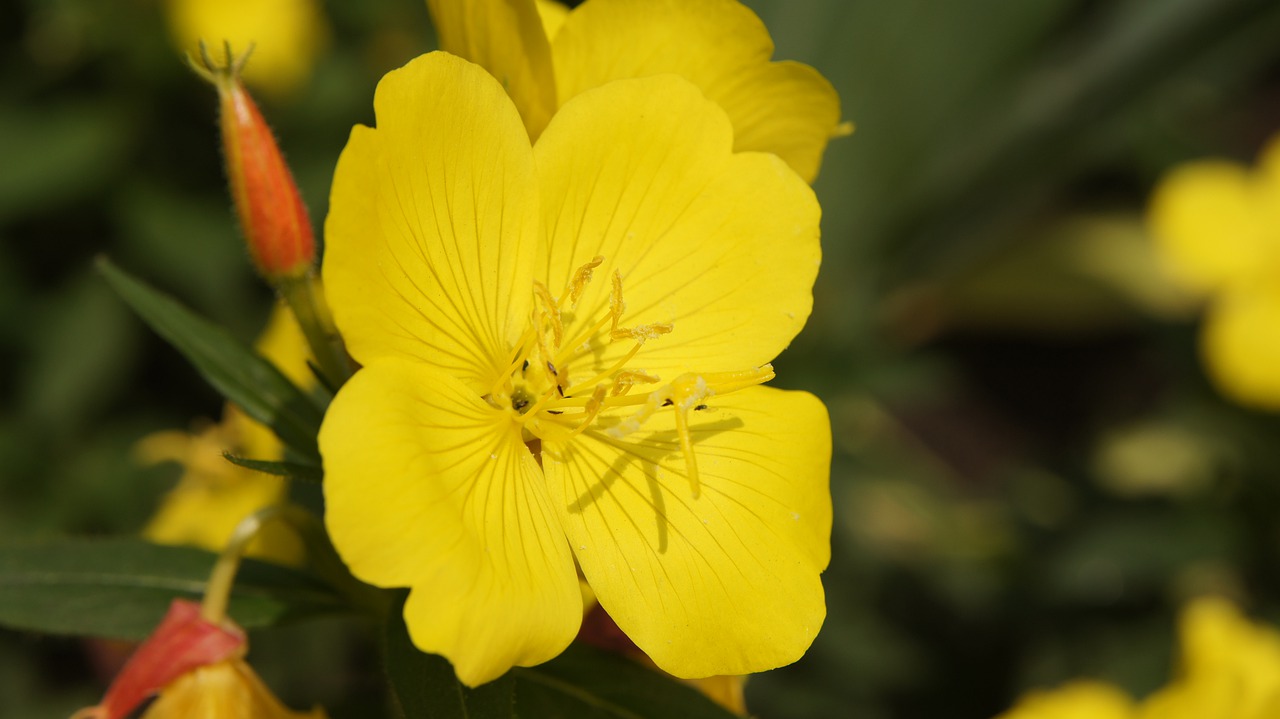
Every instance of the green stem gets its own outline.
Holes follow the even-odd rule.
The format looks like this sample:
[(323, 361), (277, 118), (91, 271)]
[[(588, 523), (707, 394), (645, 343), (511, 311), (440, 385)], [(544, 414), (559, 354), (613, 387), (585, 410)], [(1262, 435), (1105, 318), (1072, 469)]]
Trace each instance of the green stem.
[(333, 323), (318, 282), (314, 276), (309, 274), (301, 278), (285, 280), (277, 288), (291, 308), (306, 339), (326, 383), (335, 391), (353, 374), (342, 339)]

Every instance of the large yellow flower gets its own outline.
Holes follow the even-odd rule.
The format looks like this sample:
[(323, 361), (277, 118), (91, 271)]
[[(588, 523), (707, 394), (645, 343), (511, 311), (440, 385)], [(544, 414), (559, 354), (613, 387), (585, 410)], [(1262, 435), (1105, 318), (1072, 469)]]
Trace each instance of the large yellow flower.
[(828, 140), (852, 130), (841, 122), (840, 100), (829, 82), (812, 67), (791, 61), (771, 62), (774, 47), (767, 30), (756, 14), (736, 0), (588, 0), (571, 11), (551, 0), (427, 0), (442, 49), (483, 66), (502, 82), (522, 114), (531, 138), (536, 140), (557, 108), (580, 93), (614, 80), (675, 73), (689, 80), (726, 111), (734, 129), (734, 150), (777, 153), (809, 183), (816, 177)]
[(1210, 300), (1202, 336), (1202, 351), (1211, 377), (1222, 391), (1241, 403), (1280, 411), (1280, 297), (1280, 137), (1265, 150), (1255, 170), (1224, 160), (1204, 160), (1183, 165), (1170, 172), (1154, 191), (1150, 211), (1151, 230), (1172, 274), (1186, 285), (1202, 293)]
[(819, 574), (830, 558), (829, 423), (824, 406), (811, 395), (754, 386), (773, 378), (770, 362), (807, 320), (819, 257), (818, 206), (809, 187), (773, 154), (732, 152), (732, 129), (723, 111), (685, 80), (671, 75), (610, 83), (566, 102), (533, 147), (512, 101), (484, 69), (445, 53), (432, 53), (384, 77), (375, 96), (377, 128), (355, 127), (335, 173), (323, 273), (335, 320), (361, 370), (338, 392), (318, 437), (325, 465), (326, 521), (335, 545), (357, 577), (380, 586), (412, 586), (404, 615), (418, 647), (450, 658), (461, 680), (472, 686), (556, 656), (572, 639), (583, 619), (575, 563), (617, 625), (664, 670), (681, 677), (751, 673), (793, 662), (807, 649), (826, 615)]

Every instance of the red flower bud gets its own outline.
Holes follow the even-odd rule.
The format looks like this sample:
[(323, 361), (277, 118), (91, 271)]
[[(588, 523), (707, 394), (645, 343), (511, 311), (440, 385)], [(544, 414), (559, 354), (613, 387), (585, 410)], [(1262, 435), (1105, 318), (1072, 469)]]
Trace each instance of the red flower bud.
[(229, 622), (213, 623), (202, 618), (200, 604), (175, 598), (158, 628), (135, 651), (111, 685), (100, 704), (76, 713), (76, 719), (122, 719), (128, 716), (144, 701), (180, 677), (198, 668), (244, 655), (246, 638), (242, 630)]
[(260, 273), (270, 282), (301, 277), (312, 269), (315, 253), (313, 234), (308, 215), (290, 171), (267, 124), (240, 79), (240, 73), (249, 53), (233, 59), (228, 45), (226, 66), (217, 65), (203, 52), (204, 67), (196, 70), (213, 83), (219, 94), (221, 131), (226, 169), (237, 214), (252, 257)]

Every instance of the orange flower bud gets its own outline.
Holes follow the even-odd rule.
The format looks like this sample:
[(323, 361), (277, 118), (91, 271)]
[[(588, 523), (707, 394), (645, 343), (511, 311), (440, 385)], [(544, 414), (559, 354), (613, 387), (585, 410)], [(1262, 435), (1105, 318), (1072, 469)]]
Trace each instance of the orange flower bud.
[(202, 618), (200, 604), (175, 598), (156, 630), (135, 651), (111, 685), (100, 704), (76, 713), (75, 719), (122, 719), (130, 715), (142, 702), (182, 676), (200, 667), (218, 663), (244, 654), (246, 641), (243, 631), (229, 622), (215, 623)]
[(220, 121), (227, 175), (241, 227), (258, 270), (269, 282), (300, 278), (312, 269), (315, 253), (313, 234), (310, 220), (290, 171), (267, 124), (239, 78), (249, 52), (234, 59), (228, 44), (226, 65), (216, 65), (201, 45), (204, 67), (195, 69), (217, 87), (220, 103)]

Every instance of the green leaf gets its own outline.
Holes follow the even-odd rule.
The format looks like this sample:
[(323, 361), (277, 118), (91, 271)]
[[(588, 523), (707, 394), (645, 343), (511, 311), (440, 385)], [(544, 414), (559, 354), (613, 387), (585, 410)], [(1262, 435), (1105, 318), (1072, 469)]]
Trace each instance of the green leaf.
[(296, 387), (273, 365), (219, 327), (196, 315), (169, 297), (131, 276), (104, 258), (98, 258), (97, 267), (114, 289), (151, 327), (184, 355), (213, 387), (252, 418), (271, 428), (280, 439), (305, 459), (319, 460), (316, 438), (323, 412), (308, 395)]
[(687, 719), (736, 719), (734, 715), (691, 687), (618, 655), (575, 642), (556, 660), (536, 667), (514, 669), (516, 704), (521, 719), (664, 719), (668, 717)]
[(283, 461), (271, 461), (250, 459), (236, 456), (228, 452), (224, 452), (223, 457), (231, 463), (244, 468), (276, 476), (280, 476), (302, 481), (313, 482), (321, 482), (323, 478), (323, 469), (317, 465)]
[(412, 644), (403, 620), (404, 593), (394, 604), (388, 616), (385, 650), (387, 670), (392, 685), (394, 702), (402, 719), (515, 719), (514, 700), (514, 683), (511, 674), (475, 689), (469, 689), (457, 681), (451, 664), (442, 657), (421, 652)]
[[(174, 598), (200, 599), (217, 555), (197, 549), (162, 546), (131, 538), (94, 540), (64, 539), (46, 543), (0, 547), (0, 626), (47, 633), (141, 640), (151, 632)], [(309, 616), (346, 611), (346, 606), (330, 588), (300, 571), (245, 559), (237, 576), (228, 614), (244, 628), (269, 626)]]
[(396, 701), (404, 719), (621, 719), (737, 719), (733, 715), (691, 687), (621, 656), (576, 643), (555, 660), (533, 668), (515, 668), (496, 681), (471, 690), (459, 683), (447, 659), (421, 652), (411, 643), (402, 618), (402, 599), (389, 616), (386, 644), (387, 666)]

